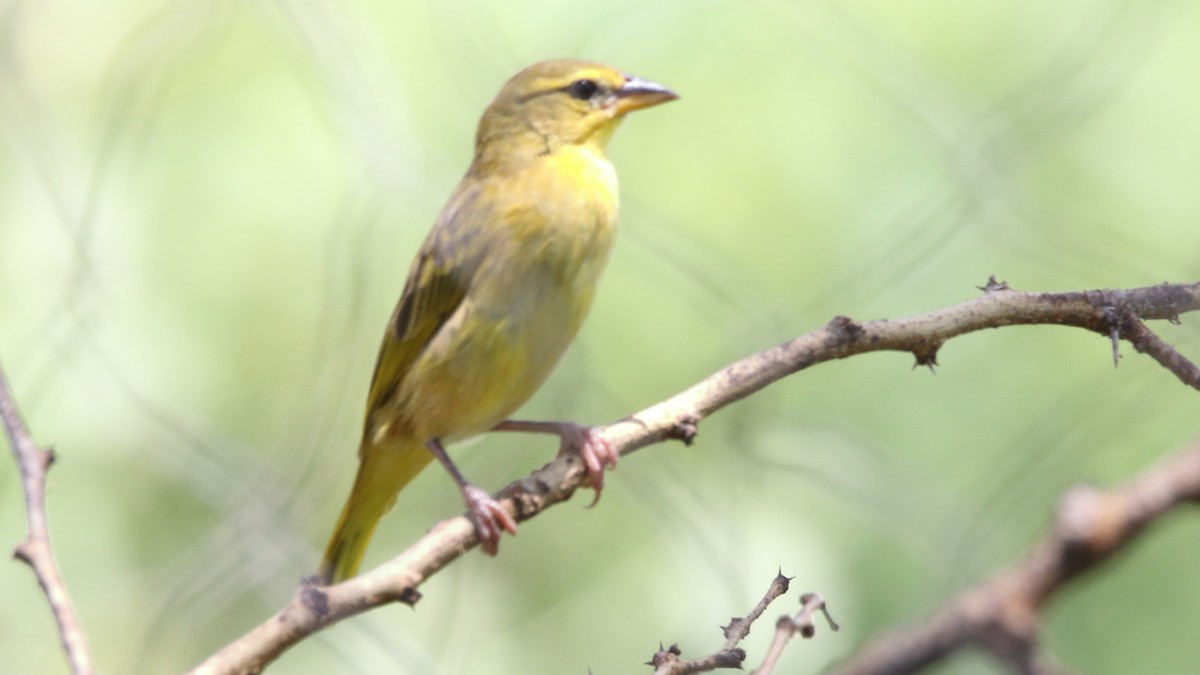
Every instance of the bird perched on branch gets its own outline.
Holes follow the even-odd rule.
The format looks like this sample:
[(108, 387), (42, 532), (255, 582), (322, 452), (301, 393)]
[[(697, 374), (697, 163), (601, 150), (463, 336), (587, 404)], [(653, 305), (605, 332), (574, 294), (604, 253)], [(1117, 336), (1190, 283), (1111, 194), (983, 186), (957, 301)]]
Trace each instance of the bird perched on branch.
[(541, 386), (581, 326), (610, 253), (617, 222), (617, 176), (604, 148), (624, 114), (678, 98), (670, 89), (596, 63), (558, 59), (529, 66), (509, 80), (483, 114), (478, 130), (473, 162), (443, 210), (411, 266), (407, 282), (384, 336), (368, 397), (359, 469), (349, 498), (325, 552), (319, 574), (327, 584), (355, 576), (378, 520), (393, 506), (399, 491), (436, 457), (460, 487), (484, 551), (495, 555), (502, 530), (516, 534), (516, 521), (495, 499), (463, 477), (445, 451), (445, 444), (495, 430), (546, 432), (560, 435), (563, 450), (579, 451), (588, 473), (587, 485), (601, 493), (605, 467), (616, 466), (617, 454), (611, 444), (592, 429), (566, 422), (525, 422), (506, 419)]

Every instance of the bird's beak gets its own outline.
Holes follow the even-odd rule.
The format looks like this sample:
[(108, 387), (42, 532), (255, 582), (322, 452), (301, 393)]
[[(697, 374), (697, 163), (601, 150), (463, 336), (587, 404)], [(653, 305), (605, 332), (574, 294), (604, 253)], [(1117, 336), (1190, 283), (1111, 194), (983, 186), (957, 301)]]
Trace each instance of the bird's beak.
[(631, 111), (649, 107), (679, 98), (675, 93), (663, 85), (647, 80), (631, 76), (626, 76), (626, 81), (621, 87), (612, 93), (615, 99), (613, 106), (617, 115), (622, 115)]

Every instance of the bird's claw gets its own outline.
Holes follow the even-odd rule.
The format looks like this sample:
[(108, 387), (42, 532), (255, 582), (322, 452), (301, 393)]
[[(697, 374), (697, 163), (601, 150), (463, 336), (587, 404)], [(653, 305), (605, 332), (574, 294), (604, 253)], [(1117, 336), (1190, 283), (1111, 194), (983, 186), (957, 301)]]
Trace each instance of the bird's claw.
[(508, 431), (542, 433), (553, 433), (561, 439), (558, 456), (575, 453), (581, 457), (587, 476), (582, 486), (594, 489), (595, 497), (589, 507), (594, 506), (599, 500), (604, 484), (606, 468), (615, 468), (620, 454), (614, 445), (599, 429), (570, 422), (557, 422), (505, 420), (493, 428), (499, 431)]
[(582, 486), (594, 489), (595, 496), (588, 508), (598, 503), (605, 484), (605, 468), (615, 469), (619, 458), (619, 454), (614, 444), (594, 427), (565, 423), (560, 430), (561, 442), (559, 456), (573, 452), (578, 453), (583, 462), (587, 476)]
[(517, 535), (517, 523), (510, 513), (496, 500), (479, 487), (469, 484), (463, 487), (463, 495), (482, 548), (486, 554), (493, 557), (497, 554), (502, 531), (506, 531), (513, 535)]

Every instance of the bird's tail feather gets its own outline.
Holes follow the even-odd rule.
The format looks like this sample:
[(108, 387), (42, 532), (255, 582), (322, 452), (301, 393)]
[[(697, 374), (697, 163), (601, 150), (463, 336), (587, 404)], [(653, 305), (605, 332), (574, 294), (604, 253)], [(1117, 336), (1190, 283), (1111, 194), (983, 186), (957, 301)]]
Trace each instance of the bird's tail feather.
[(365, 446), (353, 488), (325, 551), (319, 572), (320, 577), (327, 583), (336, 583), (351, 578), (357, 574), (378, 521), (394, 505), (397, 494), (408, 483), (433, 459), (432, 453), (417, 443), (407, 442), (403, 444), (385, 444)]

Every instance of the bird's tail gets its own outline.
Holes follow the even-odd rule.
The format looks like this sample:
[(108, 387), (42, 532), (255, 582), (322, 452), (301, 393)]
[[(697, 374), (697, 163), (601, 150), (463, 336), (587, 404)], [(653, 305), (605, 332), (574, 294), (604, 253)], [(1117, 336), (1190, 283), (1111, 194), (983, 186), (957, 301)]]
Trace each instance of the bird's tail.
[(319, 572), (320, 577), (327, 583), (341, 582), (356, 575), (379, 519), (394, 505), (397, 494), (408, 483), (433, 459), (432, 453), (417, 443), (406, 442), (402, 444), (385, 444), (364, 446), (358, 471), (353, 488), (325, 551)]

